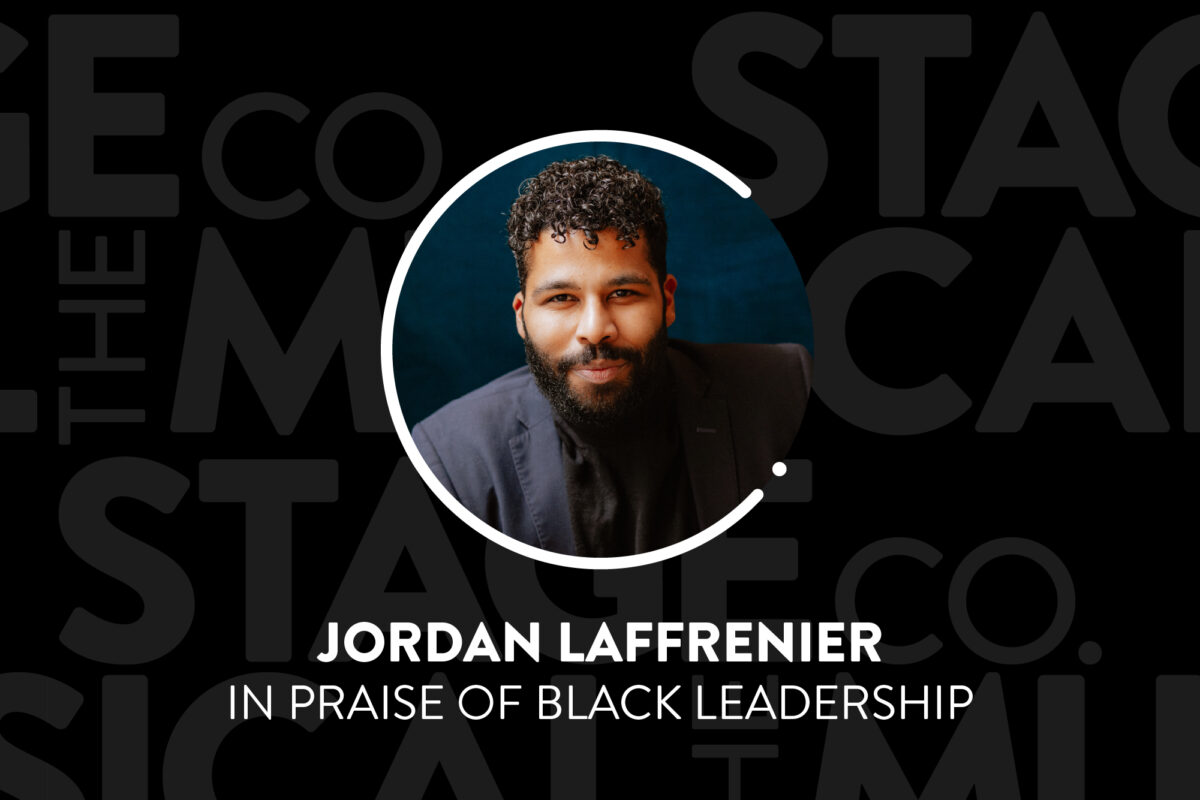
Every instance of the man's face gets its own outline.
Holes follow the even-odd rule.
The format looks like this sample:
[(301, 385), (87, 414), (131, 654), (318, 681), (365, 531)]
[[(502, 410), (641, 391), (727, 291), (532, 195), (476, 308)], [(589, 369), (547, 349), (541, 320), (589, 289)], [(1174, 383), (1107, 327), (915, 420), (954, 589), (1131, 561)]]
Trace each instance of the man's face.
[(544, 232), (526, 253), (527, 272), (525, 290), (515, 296), (513, 304), (518, 332), (525, 341), (526, 356), (537, 384), (555, 408), (567, 421), (600, 424), (615, 424), (636, 408), (665, 369), (666, 327), (674, 323), (676, 279), (669, 274), (661, 286), (648, 258), (644, 237), (627, 249), (611, 229), (598, 232), (599, 243), (592, 247), (581, 232), (572, 231), (561, 244)]

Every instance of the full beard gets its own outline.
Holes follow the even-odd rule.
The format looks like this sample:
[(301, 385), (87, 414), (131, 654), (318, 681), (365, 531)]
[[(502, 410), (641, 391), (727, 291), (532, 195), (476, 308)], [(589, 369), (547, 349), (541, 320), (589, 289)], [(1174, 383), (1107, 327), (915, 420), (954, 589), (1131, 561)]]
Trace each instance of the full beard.
[[(606, 344), (582, 346), (578, 351), (555, 362), (540, 351), (526, 336), (524, 343), (526, 358), (537, 386), (561, 418), (570, 425), (597, 430), (608, 430), (637, 419), (665, 387), (667, 372), (667, 329), (664, 323), (644, 349), (614, 347)], [(569, 384), (569, 374), (572, 367), (598, 360), (626, 360), (630, 364), (628, 380), (588, 386), (585, 394), (577, 393)]]

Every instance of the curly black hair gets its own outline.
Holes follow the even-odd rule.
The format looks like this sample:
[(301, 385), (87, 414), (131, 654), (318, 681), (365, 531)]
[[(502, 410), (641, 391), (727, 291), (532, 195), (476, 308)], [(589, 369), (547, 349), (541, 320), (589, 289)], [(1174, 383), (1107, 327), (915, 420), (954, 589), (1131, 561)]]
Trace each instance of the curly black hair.
[(524, 181), (510, 211), (508, 219), (509, 245), (515, 257), (520, 288), (524, 291), (528, 270), (525, 253), (546, 230), (557, 242), (565, 242), (569, 231), (580, 230), (591, 247), (597, 245), (599, 230), (614, 229), (626, 248), (634, 246), (643, 234), (648, 248), (648, 259), (661, 284), (666, 278), (667, 229), (661, 191), (642, 174), (609, 157), (601, 155), (550, 164), (537, 175)]

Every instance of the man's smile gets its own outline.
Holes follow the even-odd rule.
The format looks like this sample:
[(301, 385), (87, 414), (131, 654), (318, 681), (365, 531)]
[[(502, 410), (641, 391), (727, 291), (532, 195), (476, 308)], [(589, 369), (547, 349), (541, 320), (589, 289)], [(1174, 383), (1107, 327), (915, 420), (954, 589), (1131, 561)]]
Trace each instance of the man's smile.
[(604, 384), (624, 375), (630, 363), (624, 360), (597, 360), (585, 364), (572, 367), (571, 372), (594, 384)]

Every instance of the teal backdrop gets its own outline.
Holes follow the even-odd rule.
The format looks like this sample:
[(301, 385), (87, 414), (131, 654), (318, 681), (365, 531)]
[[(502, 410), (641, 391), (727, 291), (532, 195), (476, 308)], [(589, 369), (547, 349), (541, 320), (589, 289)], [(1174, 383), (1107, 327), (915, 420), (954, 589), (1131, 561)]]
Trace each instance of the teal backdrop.
[(604, 154), (640, 171), (662, 189), (668, 225), (668, 271), (678, 277), (677, 319), (669, 335), (698, 342), (798, 342), (813, 350), (813, 335), (807, 295), (794, 260), (772, 222), (752, 200), (744, 199), (712, 174), (685, 160), (655, 149), (619, 143), (595, 142), (547, 149), (507, 164), (475, 184), (443, 215), (421, 245), (402, 286), (397, 308), (393, 345), (395, 379), (401, 408), (410, 427), (446, 403), (525, 363), (522, 345), (516, 331), (511, 303), (518, 286), (515, 264), (507, 243), (506, 216), (522, 181), (554, 161)]

